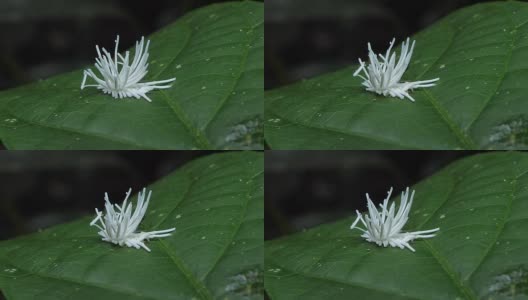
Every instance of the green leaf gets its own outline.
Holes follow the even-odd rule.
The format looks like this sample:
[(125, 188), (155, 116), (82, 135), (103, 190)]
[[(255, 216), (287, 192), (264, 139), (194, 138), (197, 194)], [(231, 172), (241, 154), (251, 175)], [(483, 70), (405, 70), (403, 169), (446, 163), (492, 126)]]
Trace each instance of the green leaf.
[(404, 231), (411, 231), (440, 228), (436, 237), (411, 242), (416, 251), (380, 247), (361, 238), (361, 231), (349, 229), (356, 213), (350, 212), (350, 217), (332, 224), (326, 224), (304, 232), (265, 243), (265, 289), (272, 299), (512, 299), (525, 299), (528, 294), (528, 191), (528, 153), (490, 153), (470, 157), (453, 163), (439, 172), (414, 186), (416, 192), (408, 223), (404, 226)]
[[(480, 4), (459, 10), (416, 35), (416, 48), (410, 65), (402, 81), (413, 81), (440, 78), (437, 86), (412, 92), (416, 102), (381, 96), (367, 91), (361, 86), (362, 79), (351, 76), (358, 65), (333, 73), (325, 75), (266, 93), (265, 107), (266, 113), (265, 131), (267, 144), (276, 149), (483, 149), (528, 149), (528, 103), (525, 96), (528, 92), (526, 81), (528, 71), (528, 3), (509, 1)], [(374, 49), (379, 53), (386, 49)]]
[(171, 89), (149, 92), (152, 103), (136, 99), (116, 100), (94, 88), (81, 90), (82, 70), (62, 75), (0, 93), (0, 138), (6, 147), (13, 149), (222, 149), (262, 149), (263, 80), (263, 3), (248, 1), (217, 4), (196, 10), (183, 17), (173, 24), (151, 35), (150, 62), (149, 73), (143, 81), (161, 80), (176, 77), (176, 81)]
[[(176, 231), (170, 237), (153, 240), (147, 243), (152, 252), (117, 246), (100, 240), (95, 227), (89, 227), (93, 215), (72, 223), (57, 226), (36, 234), (0, 243), (0, 288), (8, 300), (28, 299), (194, 299), (261, 299), (263, 287), (263, 154), (254, 152), (241, 152), (210, 155), (190, 163), (149, 187), (153, 190), (149, 209), (139, 229), (143, 231), (176, 227)], [(109, 195), (118, 203), (122, 202), (121, 195)]]

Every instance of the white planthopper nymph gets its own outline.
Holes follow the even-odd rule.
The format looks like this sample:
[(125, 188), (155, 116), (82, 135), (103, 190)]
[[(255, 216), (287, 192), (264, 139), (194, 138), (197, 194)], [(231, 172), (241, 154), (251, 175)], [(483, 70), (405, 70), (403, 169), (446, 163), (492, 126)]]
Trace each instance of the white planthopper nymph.
[[(385, 200), (380, 205), (380, 210), (377, 209), (367, 193), (366, 195), (367, 199), (368, 214), (363, 217), (361, 213), (356, 209), (357, 217), (350, 228), (359, 230), (363, 232), (361, 236), (369, 242), (375, 243), (379, 246), (388, 247), (386, 246), (398, 247), (402, 249), (405, 247), (414, 252), (414, 248), (408, 243), (415, 239), (422, 238), (430, 238), (435, 236), (439, 228), (421, 231), (411, 232), (400, 232), (408, 220), (408, 216), (413, 202), (414, 190), (409, 198), (409, 188), (407, 187), (406, 191), (402, 192), (400, 205), (396, 213), (394, 201), (389, 207), (388, 203), (393, 189), (391, 187)], [(365, 229), (355, 226), (360, 221), (365, 227)]]
[(95, 209), (97, 215), (94, 220), (90, 223), (90, 226), (95, 226), (101, 230), (97, 233), (102, 237), (102, 240), (108, 242), (121, 246), (133, 247), (137, 249), (141, 247), (150, 252), (150, 249), (142, 242), (149, 239), (166, 237), (171, 235), (175, 228), (157, 231), (135, 233), (144, 216), (148, 207), (149, 202), (152, 191), (150, 191), (146, 197), (146, 188), (139, 192), (137, 202), (136, 208), (132, 214), (133, 207), (131, 203), (126, 204), (132, 189), (130, 188), (126, 195), (125, 199), (121, 205), (116, 204), (112, 205), (109, 200), (108, 194), (105, 192), (105, 214)]
[[(84, 70), (84, 76), (81, 85), (81, 90), (87, 87), (95, 87), (117, 99), (129, 97), (134, 97), (139, 100), (140, 96), (151, 103), (151, 99), (145, 94), (155, 89), (166, 89), (172, 86), (170, 83), (176, 80), (175, 78), (164, 80), (140, 83), (140, 81), (145, 77), (148, 72), (148, 66), (149, 50), (150, 41), (147, 41), (146, 46), (144, 37), (136, 43), (134, 58), (130, 64), (130, 52), (126, 50), (125, 57), (118, 53), (119, 39), (119, 34), (116, 40), (116, 44), (113, 57), (104, 47), (102, 53), (98, 45), (96, 45), (97, 55), (95, 66), (103, 78), (99, 78), (91, 69)], [(96, 84), (86, 85), (87, 77), (90, 77), (96, 81)]]
[[(410, 39), (408, 37), (406, 41), (402, 43), (402, 49), (397, 64), (396, 61), (396, 53), (391, 51), (396, 39), (392, 40), (388, 49), (385, 55), (380, 54), (376, 55), (372, 49), (370, 43), (368, 43), (369, 57), (369, 63), (368, 65), (359, 58), (360, 65), (353, 75), (361, 78), (364, 80), (362, 84), (369, 91), (386, 96), (388, 95), (402, 99), (407, 98), (414, 102), (414, 98), (410, 95), (408, 91), (418, 88), (422, 88), (434, 86), (438, 78), (427, 80), (411, 82), (399, 82), (407, 69), (411, 59), (415, 44), (414, 40), (409, 50)], [(364, 75), (359, 74), (362, 70)]]

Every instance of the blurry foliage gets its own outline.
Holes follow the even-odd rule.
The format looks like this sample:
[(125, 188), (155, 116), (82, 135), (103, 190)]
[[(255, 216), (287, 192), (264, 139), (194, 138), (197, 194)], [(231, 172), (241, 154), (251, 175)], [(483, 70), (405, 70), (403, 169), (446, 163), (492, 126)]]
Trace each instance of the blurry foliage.
[(130, 187), (137, 190), (168, 174), (190, 160), (211, 153), (207, 151), (53, 151), (1, 151), (0, 156), (0, 240), (35, 231), (52, 225), (69, 221), (93, 212), (93, 208), (102, 206), (104, 193), (122, 195)]
[(265, 87), (269, 89), (332, 71), (357, 62), (357, 57), (364, 57), (367, 42), (371, 42), (374, 48), (385, 45), (394, 37), (400, 40), (417, 32), (458, 8), (485, 1), (479, 0), (430, 0), (426, 1), (414, 0), (331, 0), (327, 1), (311, 0), (266, 0), (265, 29), (266, 51)]
[(453, 161), (477, 153), (470, 151), (275, 151), (266, 153), (265, 166), (265, 239), (273, 239), (355, 214), (355, 210), (365, 210), (365, 193), (369, 193), (372, 199), (384, 199), (387, 190), (391, 187), (398, 191), (414, 184), (437, 171)]

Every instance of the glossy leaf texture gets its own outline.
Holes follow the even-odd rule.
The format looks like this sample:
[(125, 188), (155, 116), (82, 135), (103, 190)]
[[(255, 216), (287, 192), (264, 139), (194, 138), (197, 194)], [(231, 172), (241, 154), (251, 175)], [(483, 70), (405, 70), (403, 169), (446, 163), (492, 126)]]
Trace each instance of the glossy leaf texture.
[[(117, 246), (100, 240), (95, 227), (89, 227), (93, 215), (72, 223), (56, 226), (42, 232), (0, 243), (0, 289), (8, 300), (29, 299), (187, 299), (263, 299), (263, 154), (254, 152), (216, 154), (193, 161), (149, 187), (153, 190), (150, 206), (139, 230), (148, 231), (177, 227), (172, 236), (146, 242), (152, 252)], [(122, 194), (109, 196), (117, 203), (122, 202)], [(104, 202), (101, 194), (101, 208)]]
[[(525, 299), (528, 294), (528, 163), (528, 153), (492, 153), (472, 156), (455, 162), (414, 186), (416, 192), (408, 223), (404, 226), (404, 232), (440, 227), (437, 237), (413, 241), (414, 253), (406, 249), (380, 247), (361, 238), (361, 231), (348, 229), (355, 219), (355, 213), (351, 211), (349, 218), (331, 224), (327, 224), (265, 244), (265, 289), (272, 299), (499, 299)], [(399, 201), (400, 191), (395, 191), (393, 200)]]
[[(417, 102), (382, 96), (366, 91), (361, 85), (362, 79), (352, 76), (358, 65), (268, 92), (265, 96), (266, 121), (265, 126), (266, 142), (274, 149), (528, 149), (528, 102), (524, 99), (527, 93), (528, 61), (528, 3), (507, 1), (479, 4), (459, 10), (412, 37), (416, 42), (415, 51), (408, 69), (401, 81), (413, 81), (440, 78), (437, 86), (425, 89), (417, 89), (411, 93)], [(388, 44), (381, 49), (373, 49), (378, 53), (384, 53)]]
[[(153, 81), (176, 77), (176, 81), (170, 89), (153, 91), (148, 94), (153, 103), (133, 98), (118, 101), (94, 88), (80, 89), (82, 70), (69, 73), (0, 93), (0, 141), (10, 149), (263, 149), (262, 117), (263, 113), (263, 2), (243, 1), (216, 4), (195, 10), (147, 38), (151, 40), (149, 72), (143, 81)], [(94, 62), (96, 55), (94, 41)]]

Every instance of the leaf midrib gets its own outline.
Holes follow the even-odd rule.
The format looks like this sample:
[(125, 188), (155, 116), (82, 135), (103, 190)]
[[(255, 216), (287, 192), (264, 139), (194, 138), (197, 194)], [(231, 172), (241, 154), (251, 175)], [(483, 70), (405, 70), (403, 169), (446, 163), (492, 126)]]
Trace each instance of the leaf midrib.
[[(399, 143), (396, 141), (384, 139), (377, 136), (367, 135), (367, 134), (354, 131), (353, 132), (341, 130), (337, 128), (316, 126), (312, 123), (304, 123), (297, 120), (293, 120), (276, 111), (272, 108), (272, 104), (268, 104), (266, 110), (270, 111), (274, 114), (294, 125), (299, 126), (321, 130), (329, 131), (345, 135), (351, 137), (356, 136), (361, 138), (370, 140), (376, 142), (380, 142), (385, 144), (392, 145), (403, 148), (416, 149), (423, 149), (421, 150), (430, 149), (427, 147), (422, 147), (415, 145), (406, 145), (402, 143)], [(449, 120), (449, 116), (441, 113), (437, 106), (431, 101), (430, 101), (433, 107), (450, 130), (461, 144), (471, 149), (476, 148), (473, 142), (465, 138), (461, 131), (457, 129), (456, 125), (451, 121)], [(278, 99), (272, 99), (271, 103), (275, 102)], [(271, 142), (267, 141), (268, 145)], [(361, 107), (364, 108), (365, 106)]]
[[(424, 93), (436, 112), (440, 115), (441, 118), (460, 143), (467, 149), (476, 149), (479, 147), (475, 142), (467, 133), (471, 128), (471, 127), (494, 99), (496, 91), (501, 87), (509, 67), (515, 45), (512, 46), (506, 58), (505, 65), (505, 70), (499, 79), (495, 89), (484, 103), (477, 114), (468, 124), (465, 131), (454, 122), (448, 112), (443, 108), (432, 94), (425, 90)], [(452, 24), (447, 24), (454, 32), (443, 52), (435, 59), (433, 63), (429, 64), (421, 74), (416, 78), (420, 79), (446, 54), (453, 44), (456, 36), (460, 34), (460, 30)], [(298, 124), (305, 127), (325, 130), (329, 129), (315, 126), (312, 124), (304, 124), (295, 122), (275, 112), (277, 115), (293, 124)], [(517, 41), (520, 34), (518, 30), (520, 28), (528, 23), (528, 20), (518, 25), (513, 25), (511, 30), (517, 30), (514, 35), (512, 45)], [(351, 136), (355, 135), (355, 133), (348, 133), (340, 132), (342, 133)], [(371, 137), (362, 137), (375, 141), (377, 140)], [(394, 143), (390, 143), (399, 146), (401, 145)]]
[[(457, 271), (453, 270), (449, 260), (441, 255), (433, 246), (429, 240), (423, 240), (418, 243), (424, 243), (426, 247), (424, 247), (438, 263), (444, 271), (451, 279), (459, 291), (468, 299), (478, 299), (480, 298), (476, 295), (477, 291), (468, 285), (472, 277), (484, 264), (492, 251), (496, 246), (498, 241), (503, 234), (506, 224), (511, 221), (512, 208), (515, 201), (520, 201), (519, 194), (519, 179), (528, 175), (528, 169), (519, 169), (513, 168), (509, 169), (506, 167), (506, 176), (511, 182), (511, 187), (504, 188), (501, 193), (507, 196), (505, 208), (502, 221), (498, 226), (495, 236), (482, 255), (479, 261), (469, 273), (465, 276), (463, 280), (459, 278)], [(471, 168), (467, 168), (466, 164), (464, 168), (452, 169), (446, 169), (438, 173), (448, 178), (452, 179), (450, 187), (442, 201), (431, 214), (415, 228), (420, 231), (440, 210), (447, 202), (450, 198), (457, 185), (461, 184), (460, 178), (467, 178)], [(333, 281), (347, 285), (351, 285), (355, 284), (338, 279), (330, 278), (318, 278), (310, 273), (306, 274), (286, 268), (281, 264), (273, 261), (273, 251), (266, 257), (275, 264), (280, 267), (302, 276), (311, 277), (318, 279)], [(283, 245), (280, 242), (276, 245)], [(462, 171), (460, 174), (457, 170)]]
[[(179, 257), (166, 245), (161, 238), (159, 241), (164, 252), (173, 262), (178, 269), (184, 276), (191, 286), (192, 286), (196, 293), (205, 299), (213, 299), (211, 293), (205, 285), (197, 278), (193, 274), (187, 267)], [(181, 203), (185, 201), (187, 196), (198, 179), (199, 178), (192, 178), (189, 173), (185, 173), (190, 181), (181, 198), (179, 202), (175, 204), (171, 211), (166, 214), (161, 218), (160, 222), (153, 227), (153, 229), (158, 229), (160, 225), (168, 219), (168, 217), (174, 213)]]
[[(231, 98), (233, 93), (238, 85), (242, 75), (246, 73), (247, 59), (248, 59), (251, 48), (247, 46), (240, 67), (240, 71), (231, 88), (229, 91), (216, 108), (211, 118), (207, 121), (203, 127), (203, 132), (207, 129), (210, 123), (216, 118), (218, 114), (224, 106), (227, 101)], [(249, 45), (257, 38), (257, 34), (253, 31), (250, 39), (249, 40), (248, 45)], [(263, 20), (250, 27), (251, 31), (263, 24)]]
[(192, 273), (177, 256), (161, 239), (160, 243), (164, 251), (170, 258), (179, 270), (184, 276), (191, 285), (198, 295), (199, 295), (204, 299), (209, 300), (214, 298), (209, 290), (201, 281), (194, 277)]
[[(520, 174), (513, 179), (514, 184), (513, 184), (511, 196), (502, 222), (501, 222), (494, 239), (487, 248), (479, 262), (470, 273), (466, 275), (464, 280), (460, 279), (452, 269), (449, 264), (449, 260), (439, 254), (429, 241), (423, 240), (427, 247), (430, 253), (440, 265), (455, 284), (455, 285), (464, 295), (470, 299), (478, 299), (473, 289), (465, 284), (465, 282), (469, 282), (472, 276), (481, 266), (491, 251), (495, 246), (499, 238), (502, 233), (509, 216), (511, 215), (511, 209), (515, 196), (514, 197), (517, 182), (519, 178), (527, 174), (527, 171)], [(450, 195), (458, 183), (456, 180), (453, 187), (449, 192), (442, 203), (417, 229), (422, 229), (422, 228), (448, 200)]]
[[(193, 126), (181, 108), (177, 103), (172, 104), (169, 98), (163, 90), (161, 91), (164, 96), (167, 103), (173, 110), (178, 118), (191, 134), (202, 149), (209, 149), (213, 148), (205, 133), (210, 123), (214, 120), (225, 104), (228, 101), (238, 85), (240, 79), (245, 72), (245, 67), (247, 64), (247, 59), (251, 50), (249, 46), (245, 48), (245, 51), (240, 66), (239, 73), (232, 86), (226, 95), (217, 106), (212, 116), (207, 120), (202, 129), (197, 128)], [(179, 53), (172, 59), (170, 63), (157, 74), (156, 78), (160, 76), (168, 67), (174, 63), (176, 59), (187, 47), (191, 37), (195, 33), (190, 29), (188, 24), (184, 24), (191, 32), (185, 41), (185, 45), (181, 48)], [(251, 26), (251, 20), (246, 18), (250, 29), (254, 29), (261, 25), (264, 21), (261, 21)], [(258, 36), (253, 31), (250, 40), (249, 38), (250, 43)]]
[[(182, 260), (160, 239), (160, 242), (164, 251), (171, 259), (192, 286), (195, 291), (205, 299), (213, 299), (212, 292), (202, 283), (207, 277), (210, 272), (214, 269), (225, 253), (238, 233), (240, 228), (244, 222), (244, 217), (246, 216), (249, 203), (251, 197), (248, 197), (244, 205), (243, 211), (241, 215), (240, 222), (234, 231), (229, 243), (226, 243), (225, 247), (220, 252), (212, 266), (204, 274), (201, 278), (195, 277), (193, 273), (189, 270), (187, 268)], [(193, 186), (199, 178), (197, 177), (192, 177), (187, 172), (186, 175), (190, 178), (190, 182), (183, 194), (181, 199), (170, 212), (165, 215), (158, 224), (153, 227), (157, 229), (177, 208), (186, 198)], [(263, 170), (249, 177), (249, 181), (263, 173)]]
[[(440, 266), (448, 276), (458, 290), (469, 299), (477, 299), (477, 298), (472, 289), (466, 285), (452, 269), (448, 262), (448, 260), (442, 257), (425, 238), (423, 241), (427, 249), (433, 258), (437, 261)], [(450, 190), (449, 190), (441, 204), (418, 226), (417, 225), (417, 230), (423, 230), (423, 226), (429, 222), (433, 217), (448, 201), (455, 189), (458, 185), (458, 181), (454, 180), (453, 184)]]
[[(187, 130), (192, 137), (195, 141), (197, 145), (204, 149), (210, 149), (211, 147), (210, 143), (206, 137), (196, 128), (192, 124), (189, 120), (187, 116), (183, 111), (176, 101), (170, 101), (170, 99), (164, 91), (163, 89), (159, 91), (166, 103), (173, 111), (176, 117)], [(191, 38), (194, 34), (194, 31), (190, 28), (188, 24), (185, 24), (185, 28), (189, 31), (189, 34), (187, 35), (183, 45), (176, 54), (166, 66), (161, 68), (161, 70), (152, 78), (159, 80), (159, 78), (168, 68), (174, 64), (176, 60), (187, 47)]]
[(466, 277), (468, 281), (472, 276), (482, 265), (491, 251), (495, 246), (504, 230), (506, 224), (511, 213), (513, 204), (515, 198), (515, 194), (519, 178), (527, 174), (527, 171), (513, 178), (512, 190), (510, 200), (507, 207), (504, 217), (497, 231), (497, 233), (493, 241), (486, 250), (480, 261), (477, 265), (472, 272), (470, 272)]
[[(435, 111), (439, 114), (441, 118), (461, 144), (470, 149), (476, 148), (475, 143), (470, 138), (463, 134), (461, 130), (451, 119), (449, 115), (438, 103), (438, 101), (434, 101), (434, 97), (424, 90), (425, 94), (428, 98)], [(312, 123), (308, 124), (304, 124), (300, 122), (296, 122), (274, 111), (274, 113), (284, 119), (289, 121), (290, 123), (305, 127), (336, 132), (350, 136), (357, 136), (374, 141), (395, 145), (401, 147), (411, 147), (399, 144), (394, 141), (388, 141), (378, 138), (380, 137), (367, 136), (357, 132), (345, 132), (335, 128), (322, 127), (313, 125)], [(456, 35), (458, 34), (458, 31), (454, 31), (457, 32), (451, 38), (448, 45), (440, 55), (436, 58), (434, 62), (427, 67), (421, 74), (417, 76), (417, 79), (421, 79), (440, 59), (443, 56), (448, 52), (448, 50), (452, 45)], [(415, 149), (420, 149), (419, 147), (411, 146)], [(273, 103), (276, 99), (272, 100)]]
[[(240, 230), (241, 227), (245, 220), (244, 220), (247, 214), (247, 212), (251, 198), (251, 196), (249, 193), (246, 198), (246, 202), (244, 204), (243, 211), (241, 215), (239, 224), (237, 226), (233, 232), (232, 236), (230, 238), (230, 242), (225, 244), (224, 248), (220, 251), (220, 253), (211, 267), (208, 271), (206, 271), (202, 277), (203, 280), (205, 280), (211, 271), (215, 268), (226, 252), (231, 246), (232, 243), (235, 238)], [(256, 175), (251, 176), (249, 180), (253, 180), (256, 177), (262, 174), (265, 171), (260, 171), (255, 174)]]
[[(508, 69), (511, 63), (511, 59), (515, 48), (515, 43), (518, 39), (519, 33), (518, 30), (512, 38), (512, 46), (509, 52), (506, 56), (504, 71), (498, 81), (496, 86), (477, 114), (468, 124), (465, 131), (454, 123), (448, 113), (443, 107), (438, 104), (438, 102), (433, 95), (426, 91), (425, 92), (432, 104), (455, 135), (464, 145), (470, 149), (477, 149), (478, 147), (476, 143), (466, 134), (463, 132), (469, 132), (472, 126), (478, 119), (492, 101), (496, 93), (502, 85), (505, 77), (508, 72)], [(446, 54), (452, 45), (455, 38), (461, 31), (456, 28), (451, 27), (455, 32), (455, 33), (450, 40), (448, 45), (442, 53), (434, 62), (427, 67), (423, 73), (418, 76), (418, 78), (422, 78), (440, 59), (440, 58)], [(527, 24), (528, 24), (528, 20), (516, 26), (512, 26), (512, 30), (516, 30)]]
[[(142, 145), (131, 140), (121, 139), (117, 136), (109, 136), (87, 131), (82, 131), (69, 127), (54, 126), (49, 123), (43, 123), (31, 121), (25, 118), (16, 115), (6, 110), (8, 114), (16, 118), (23, 120), (23, 122), (30, 125), (68, 132), (81, 135), (82, 136), (89, 136), (108, 140), (115, 143), (115, 142), (132, 146), (138, 148), (148, 150), (160, 150), (156, 147), (153, 147), (149, 145)], [(192, 125), (186, 121), (186, 117), (183, 113), (179, 114), (177, 109), (174, 108), (163, 90), (157, 91), (167, 98), (166, 103), (174, 112), (177, 118), (187, 130), (193, 138), (197, 144), (205, 148), (209, 149), (210, 145), (202, 140), (198, 134), (192, 134), (199, 131), (193, 131)], [(158, 79), (163, 72), (171, 65), (172, 65), (186, 47), (193, 33), (193, 32), (186, 24), (186, 27), (190, 33), (187, 37), (184, 43), (184, 46), (180, 48), (179, 52), (172, 58), (170, 63), (153, 77), (153, 79)], [(17, 99), (13, 99), (8, 101), (8, 103)], [(108, 96), (105, 93), (104, 96)]]
[[(110, 136), (102, 135), (87, 131), (80, 131), (70, 127), (53, 126), (47, 123), (34, 122), (18, 116), (11, 112), (7, 112), (12, 116), (22, 120), (26, 123), (35, 126), (54, 129), (86, 136), (90, 136), (98, 138), (106, 139), (112, 142), (116, 142), (147, 150), (159, 150), (158, 148), (146, 145), (138, 144), (131, 140), (119, 139), (118, 136)], [(167, 98), (165, 102), (174, 112), (177, 118), (190, 134), (199, 146), (209, 149), (210, 147), (207, 141), (200, 137), (197, 130), (193, 130), (194, 128), (187, 120), (186, 116), (183, 112), (179, 113), (177, 109), (172, 106), (168, 98), (164, 92), (161, 90), (158, 92)], [(184, 42), (184, 46), (180, 48), (178, 52), (165, 67), (160, 70), (152, 79), (159, 79), (162, 73), (167, 70), (169, 66), (173, 64), (187, 46), (194, 32), (185, 23), (185, 28), (190, 31)], [(8, 102), (14, 101), (13, 99)], [(108, 96), (105, 93), (104, 96)]]
[[(166, 104), (172, 109), (177, 119), (183, 126), (198, 148), (205, 149), (210, 149), (214, 148), (211, 142), (206, 135), (205, 130), (211, 121), (214, 120), (225, 104), (228, 100), (238, 84), (239, 79), (244, 74), (248, 56), (252, 48), (244, 46), (245, 50), (241, 64), (241, 68), (237, 77), (230, 91), (220, 102), (212, 116), (207, 122), (202, 130), (194, 126), (184, 111), (176, 101), (171, 101), (170, 97), (162, 90), (157, 91)], [(43, 123), (30, 121), (10, 113), (27, 124), (34, 126), (69, 132), (83, 136), (89, 136), (104, 139), (113, 142), (131, 146), (137, 148), (145, 149), (160, 150), (157, 147), (147, 146), (139, 144), (134, 141), (119, 139), (119, 136), (110, 135), (112, 136), (101, 135), (91, 132), (86, 132), (68, 127), (54, 126), (47, 123)], [(152, 77), (153, 80), (158, 79), (168, 68), (174, 64), (177, 59), (187, 48), (191, 39), (196, 33), (190, 26), (181, 19), (178, 23), (182, 26), (187, 29), (189, 33), (184, 40), (183, 45), (166, 66), (162, 67), (157, 74)], [(253, 29), (263, 24), (263, 20), (253, 25), (251, 18), (246, 18), (247, 27)], [(233, 9), (239, 8), (253, 1), (244, 1), (242, 2), (231, 2)], [(255, 39), (258, 35), (255, 31), (250, 35), (250, 40)], [(215, 4), (219, 6), (224, 4)]]
[[(467, 148), (472, 149), (477, 148), (476, 144), (472, 140), (471, 138), (464, 134), (461, 128), (456, 125), (449, 114), (429, 92), (425, 88), (423, 91), (429, 101), (433, 107), (436, 113), (438, 113), (441, 118), (455, 136), (459, 142)], [(437, 64), (440, 59), (444, 56), (452, 46), (455, 39), (458, 35), (460, 31), (455, 29), (453, 34), (450, 39), (447, 45), (442, 52), (432, 63), (427, 66), (421, 74), (417, 76), (417, 79), (422, 79), (425, 74), (431, 70), (433, 65)]]
[[(512, 39), (512, 46), (507, 56), (506, 63), (505, 61), (504, 71), (498, 82), (496, 87), (490, 95), (490, 97), (486, 100), (476, 116), (470, 122), (467, 126), (467, 130), (469, 131), (471, 127), (478, 119), (492, 101), (496, 94), (496, 93), (502, 86), (510, 65), (511, 65), (511, 61), (513, 56), (513, 52), (518, 42), (519, 36), (519, 31), (516, 31)], [(521, 25), (514, 26), (512, 30), (516, 30), (527, 24), (528, 24), (528, 21), (519, 24)]]

